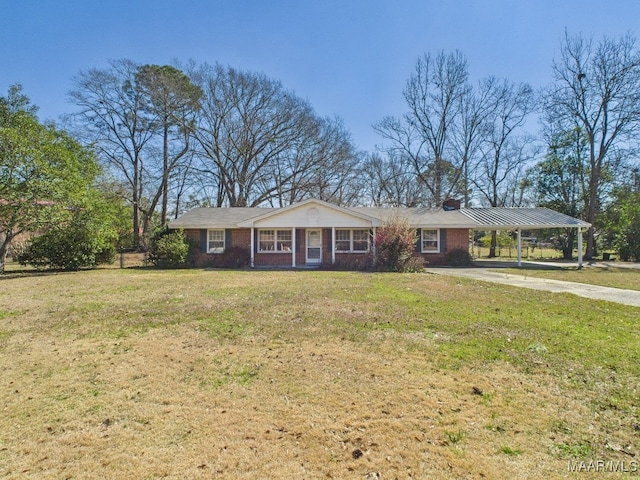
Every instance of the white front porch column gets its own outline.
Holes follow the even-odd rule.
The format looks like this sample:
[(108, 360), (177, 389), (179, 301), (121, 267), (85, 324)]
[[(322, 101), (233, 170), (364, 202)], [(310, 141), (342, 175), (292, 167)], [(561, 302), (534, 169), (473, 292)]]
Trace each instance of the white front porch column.
[(521, 234), (521, 230), (519, 227), (517, 230), (517, 263), (520, 268), (522, 261), (521, 257), (522, 245)]
[(292, 267), (296, 268), (296, 229), (297, 228), (293, 227), (292, 232)]
[(336, 240), (336, 231), (335, 227), (332, 227), (332, 250), (331, 252), (332, 264), (335, 264), (336, 259), (335, 254), (336, 248), (335, 244)]
[(582, 228), (578, 226), (577, 231), (577, 235), (578, 263), (578, 268), (582, 268), (583, 266), (583, 258), (582, 251), (583, 247), (582, 242)]
[(250, 258), (250, 262), (251, 268), (254, 268), (255, 264), (254, 260), (255, 244), (254, 237), (255, 239), (255, 230), (253, 226), (251, 229), (250, 247), (251, 249)]
[(372, 235), (371, 248), (373, 256), (373, 261), (375, 265), (376, 259), (376, 241), (375, 243), (377, 229), (375, 228), (377, 227), (373, 227), (372, 231)]

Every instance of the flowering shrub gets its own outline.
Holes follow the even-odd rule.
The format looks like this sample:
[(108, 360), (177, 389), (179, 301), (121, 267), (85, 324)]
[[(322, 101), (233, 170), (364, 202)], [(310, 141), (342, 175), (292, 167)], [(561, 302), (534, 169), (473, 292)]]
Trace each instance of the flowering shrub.
[(391, 218), (378, 228), (374, 241), (376, 250), (376, 264), (380, 269), (399, 272), (415, 271), (421, 268), (419, 265), (422, 260), (415, 258), (416, 240), (416, 230), (405, 220), (398, 218)]

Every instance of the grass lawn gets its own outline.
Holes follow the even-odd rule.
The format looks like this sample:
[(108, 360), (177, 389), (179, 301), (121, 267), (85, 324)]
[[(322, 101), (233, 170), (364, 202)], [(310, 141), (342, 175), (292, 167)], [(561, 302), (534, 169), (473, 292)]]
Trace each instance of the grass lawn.
[(572, 268), (544, 269), (531, 268), (517, 269), (507, 269), (503, 272), (539, 278), (544, 278), (567, 281), (610, 287), (634, 290), (640, 291), (640, 269), (635, 269), (620, 267), (599, 267), (586, 266), (582, 269)]
[[(0, 279), (0, 406), (0, 478), (16, 479), (149, 478), (300, 479), (435, 479), (602, 478), (602, 472), (570, 472), (601, 460), (620, 470), (637, 468), (640, 454), (640, 309), (565, 295), (531, 291), (440, 275), (331, 272), (104, 269), (86, 272), (51, 274), (12, 274)], [(606, 478), (635, 478), (638, 472), (612, 472)]]

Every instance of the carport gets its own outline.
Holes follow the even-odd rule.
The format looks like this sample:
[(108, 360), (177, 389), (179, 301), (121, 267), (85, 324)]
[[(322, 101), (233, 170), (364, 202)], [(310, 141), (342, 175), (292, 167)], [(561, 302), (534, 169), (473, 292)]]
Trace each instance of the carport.
[(476, 223), (474, 230), (515, 230), (517, 234), (517, 262), (520, 267), (522, 263), (522, 230), (535, 230), (557, 228), (576, 228), (578, 245), (578, 266), (582, 267), (583, 263), (582, 244), (582, 229), (590, 228), (591, 224), (567, 215), (545, 208), (527, 208), (491, 207), (489, 208), (461, 208), (460, 212)]

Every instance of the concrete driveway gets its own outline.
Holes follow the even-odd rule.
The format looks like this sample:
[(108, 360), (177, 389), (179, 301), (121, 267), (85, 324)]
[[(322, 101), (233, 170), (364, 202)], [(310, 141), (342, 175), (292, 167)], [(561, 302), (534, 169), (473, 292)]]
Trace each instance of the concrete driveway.
[(523, 273), (522, 275), (503, 272), (499, 269), (515, 266), (510, 262), (476, 262), (478, 266), (466, 268), (440, 267), (428, 268), (427, 272), (435, 274), (455, 276), (531, 289), (560, 293), (569, 293), (587, 298), (602, 300), (640, 307), (640, 291), (629, 290), (556, 280), (530, 277)]

